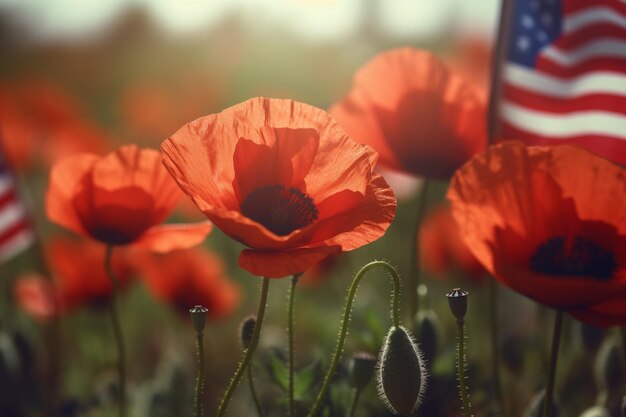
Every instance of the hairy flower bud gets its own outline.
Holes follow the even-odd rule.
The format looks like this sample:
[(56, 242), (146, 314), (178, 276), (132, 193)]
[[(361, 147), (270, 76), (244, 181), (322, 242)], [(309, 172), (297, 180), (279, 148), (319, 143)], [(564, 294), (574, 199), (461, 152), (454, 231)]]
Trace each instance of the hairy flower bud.
[(379, 397), (394, 413), (406, 416), (412, 414), (421, 402), (426, 385), (427, 375), (422, 355), (417, 345), (406, 329), (402, 327), (392, 326), (386, 336), (380, 353), (377, 371), (377, 377)]
[(374, 374), (376, 366), (376, 357), (368, 352), (358, 352), (353, 355), (349, 365), (349, 379), (352, 386), (357, 389), (362, 389), (369, 384)]
[(243, 348), (247, 349), (251, 341), (252, 337), (256, 324), (256, 320), (257, 320), (255, 315), (251, 315), (243, 319), (240, 325), (240, 341)]

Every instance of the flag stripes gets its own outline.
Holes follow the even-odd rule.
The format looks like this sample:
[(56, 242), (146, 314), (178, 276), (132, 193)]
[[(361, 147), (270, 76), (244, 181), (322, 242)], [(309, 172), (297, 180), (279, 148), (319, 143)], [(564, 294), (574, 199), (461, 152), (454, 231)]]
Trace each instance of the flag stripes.
[(514, 0), (513, 12), (505, 60), (501, 65), (502, 89), (499, 108), (500, 120), (500, 137), (508, 139), (521, 139), (530, 144), (548, 144), (567, 143), (580, 145), (626, 165), (626, 1), (618, 0)]

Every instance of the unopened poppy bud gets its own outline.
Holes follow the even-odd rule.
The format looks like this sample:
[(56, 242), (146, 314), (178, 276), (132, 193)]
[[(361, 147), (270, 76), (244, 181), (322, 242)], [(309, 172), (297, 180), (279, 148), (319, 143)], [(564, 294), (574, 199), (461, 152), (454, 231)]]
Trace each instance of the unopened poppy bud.
[(441, 324), (436, 313), (432, 310), (422, 310), (417, 314), (416, 325), (416, 332), (417, 338), (420, 342), (420, 346), (427, 363), (432, 363), (435, 356), (439, 349), (442, 331), (441, 328)]
[(243, 348), (247, 349), (251, 341), (254, 331), (256, 324), (256, 320), (257, 320), (255, 315), (250, 315), (243, 320), (240, 325), (240, 341)]
[(621, 347), (612, 338), (604, 342), (599, 351), (596, 357), (594, 371), (597, 385), (601, 391), (607, 392), (620, 387), (623, 379), (623, 367), (621, 351)]
[[(543, 390), (534, 396), (529, 405), (522, 416), (526, 417), (543, 417), (545, 398), (545, 391)], [(550, 412), (551, 417), (559, 417), (560, 413), (559, 408), (556, 403), (557, 402), (553, 400), (552, 405), (551, 414)]]
[(202, 334), (206, 323), (206, 317), (208, 309), (200, 305), (197, 305), (189, 310), (191, 317), (192, 323), (195, 330), (197, 334)]
[(610, 417), (610, 412), (605, 407), (601, 406), (594, 406), (584, 411), (580, 416), (581, 417)]
[(392, 412), (405, 416), (412, 414), (419, 405), (426, 387), (427, 373), (423, 362), (422, 355), (416, 343), (405, 328), (393, 325), (386, 336), (379, 357), (377, 372), (378, 391), (380, 399), (389, 407)]
[(468, 292), (464, 291), (459, 288), (456, 288), (446, 294), (452, 314), (453, 314), (459, 323), (463, 321), (467, 311), (467, 304)]
[(349, 376), (350, 384), (355, 388), (360, 390), (367, 386), (373, 377), (376, 365), (376, 357), (368, 352), (358, 352), (353, 355), (349, 365)]

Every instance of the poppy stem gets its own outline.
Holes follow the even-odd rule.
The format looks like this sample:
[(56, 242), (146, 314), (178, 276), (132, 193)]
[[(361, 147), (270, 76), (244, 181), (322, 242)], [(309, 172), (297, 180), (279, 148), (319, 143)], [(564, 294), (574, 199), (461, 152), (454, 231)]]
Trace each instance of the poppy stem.
[(217, 410), (216, 417), (220, 417), (223, 416), (229, 403), (234, 391), (251, 359), (258, 343), (267, 304), (267, 299), (269, 287), (269, 278), (264, 277), (262, 282), (261, 295), (259, 303), (256, 322), (253, 333), (248, 346), (244, 351), (244, 355), (235, 372), (225, 392)]
[(264, 417), (263, 410), (255, 387), (254, 382), (252, 367), (252, 360), (247, 369), (247, 374), (249, 386), (251, 394), (255, 407), (257, 411), (258, 417)]
[(501, 372), (499, 352), (498, 310), (497, 289), (496, 279), (489, 277), (489, 301), (490, 329), (492, 357), (492, 366), (495, 403), (495, 415), (504, 416), (504, 405), (501, 382)]
[(620, 333), (622, 345), (622, 349), (623, 361), (626, 367), (626, 327), (622, 327), (624, 326), (620, 327)]
[(397, 327), (400, 325), (399, 301), (401, 284), (399, 276), (395, 268), (385, 261), (380, 260), (368, 263), (359, 270), (353, 280), (349, 289), (343, 316), (335, 350), (332, 357), (330, 366), (326, 374), (321, 389), (307, 417), (316, 417), (325, 398), (330, 385), (330, 382), (334, 375), (340, 359), (342, 355), (351, 314), (352, 306), (359, 284), (366, 272), (378, 266), (384, 267), (390, 274), (393, 280), (394, 285), (394, 289), (392, 297), (392, 308), (391, 310), (393, 325)]
[(113, 288), (113, 291), (109, 310), (118, 352), (118, 361), (119, 393), (119, 417), (125, 417), (126, 413), (126, 378), (125, 355), (124, 341), (117, 309), (117, 300), (119, 292), (119, 281), (114, 272), (112, 266), (113, 245), (107, 245), (105, 255), (105, 269)]
[(198, 366), (196, 379), (195, 394), (195, 416), (200, 417), (203, 415), (202, 400), (202, 392), (204, 384), (204, 376), (205, 362), (204, 357), (203, 336), (203, 332), (197, 332), (196, 334), (198, 362)]
[(548, 378), (544, 403), (543, 417), (551, 417), (553, 408), (552, 406), (555, 383), (556, 370), (559, 350), (562, 326), (563, 322), (563, 311), (557, 309), (555, 319), (553, 333), (550, 362)]
[(348, 415), (348, 417), (353, 417), (356, 409), (359, 398), (360, 398), (361, 390), (360, 388), (354, 388), (353, 395)]
[(465, 338), (464, 319), (457, 319), (458, 334), (457, 349), (457, 370), (459, 382), (460, 397), (461, 397), (463, 413), (464, 417), (470, 417), (469, 402), (469, 397), (467, 391), (465, 372), (466, 368), (465, 361)]
[(421, 279), (421, 269), (419, 251), (419, 232), (427, 204), (429, 187), (429, 180), (424, 179), (422, 188), (416, 210), (416, 214), (413, 233), (411, 237), (413, 244), (411, 247), (409, 273), (407, 282), (407, 286), (409, 313), (409, 328), (414, 329), (416, 316), (419, 310), (419, 304), (418, 289)]
[(294, 360), (295, 352), (294, 321), (293, 317), (294, 313), (295, 297), (295, 291), (298, 280), (301, 274), (294, 274), (292, 277), (288, 297), (289, 301), (288, 306), (288, 379), (288, 387), (289, 401), (288, 405), (289, 409), (289, 417), (294, 417)]

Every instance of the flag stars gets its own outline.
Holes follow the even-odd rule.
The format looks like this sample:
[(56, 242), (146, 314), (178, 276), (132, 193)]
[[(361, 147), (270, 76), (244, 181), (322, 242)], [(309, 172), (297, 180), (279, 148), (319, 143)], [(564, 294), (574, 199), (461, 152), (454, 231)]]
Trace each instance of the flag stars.
[(533, 19), (530, 15), (529, 15), (526, 14), (521, 17), (521, 23), (524, 28), (529, 29), (533, 28), (535, 23)]
[(525, 36), (520, 36), (517, 41), (517, 46), (520, 51), (524, 52), (530, 49), (531, 45), (531, 40), (529, 37)]

